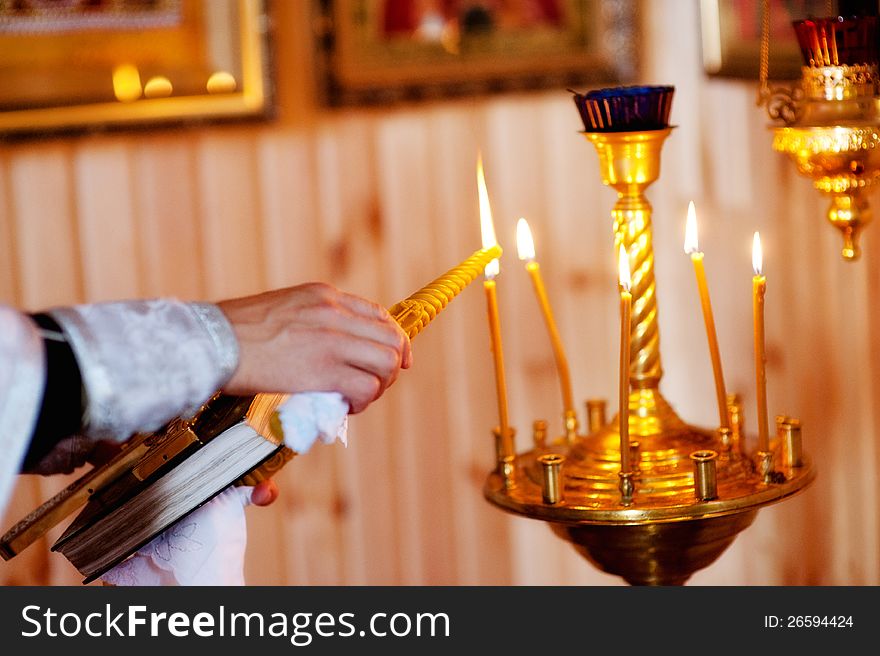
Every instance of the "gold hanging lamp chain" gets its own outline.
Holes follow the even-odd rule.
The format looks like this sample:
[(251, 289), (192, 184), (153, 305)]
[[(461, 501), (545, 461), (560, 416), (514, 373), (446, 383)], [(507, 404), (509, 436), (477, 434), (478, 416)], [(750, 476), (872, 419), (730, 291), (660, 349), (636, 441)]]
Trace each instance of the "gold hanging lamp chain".
[(759, 84), (756, 95), (756, 106), (765, 106), (767, 113), (772, 120), (782, 122), (789, 126), (797, 121), (801, 113), (800, 101), (804, 95), (802, 85), (798, 84), (790, 86), (786, 84), (778, 84), (771, 88), (769, 81), (770, 21), (770, 0), (761, 0), (761, 31), (759, 61)]
[[(770, 28), (770, 4), (769, 0), (761, 0), (761, 31), (760, 52), (759, 75), (759, 87), (756, 101), (759, 106), (764, 105), (767, 101), (770, 95), (769, 82), (769, 62)], [(834, 12), (834, 0), (826, 0), (825, 5), (825, 14), (830, 17)]]
[(761, 39), (760, 43), (759, 86), (756, 102), (758, 106), (764, 105), (770, 94), (768, 79), (769, 75), (769, 51), (770, 29), (770, 13), (769, 0), (762, 0), (761, 5)]

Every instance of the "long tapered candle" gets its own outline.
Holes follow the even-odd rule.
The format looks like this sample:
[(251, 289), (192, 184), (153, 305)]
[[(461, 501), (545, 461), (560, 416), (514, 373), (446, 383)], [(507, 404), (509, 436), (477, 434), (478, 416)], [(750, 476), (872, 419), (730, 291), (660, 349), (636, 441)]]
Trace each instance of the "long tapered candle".
[[(496, 392), (498, 405), (499, 423), (504, 449), (504, 455), (513, 455), (513, 451), (510, 447), (509, 415), (508, 411), (506, 382), (496, 290), (495, 273), (490, 270), (491, 264), (487, 267), (486, 278), (484, 288), (486, 295), (491, 344), (495, 372)], [(492, 261), (497, 263), (497, 259)]]
[(719, 427), (724, 428), (729, 428), (729, 418), (727, 408), (727, 396), (717, 338), (713, 313), (704, 268), (704, 254), (699, 250), (695, 209), (693, 201), (690, 201), (688, 208), (684, 249), (686, 253), (690, 255), (694, 268), (709, 347), (715, 385), (719, 416)]
[(621, 472), (626, 473), (631, 471), (630, 464), (629, 431), (629, 382), (631, 331), (631, 308), (632, 302), (630, 270), (627, 252), (621, 244), (619, 253), (620, 302), (621, 314), (619, 414), (620, 452)]
[(519, 259), (526, 262), (526, 269), (531, 278), (534, 289), (550, 338), (556, 363), (562, 394), (563, 406), (566, 416), (575, 411), (568, 363), (545, 288), (539, 265), (536, 259), (534, 241), (528, 223), (524, 218), (520, 218), (517, 224), (517, 246)]
[(457, 265), (395, 305), (389, 308), (389, 312), (411, 339), (424, 329), (460, 292), (484, 272), (485, 267), (490, 261), (499, 257), (502, 252), (498, 245), (492, 248), (479, 250)]
[[(509, 422), (505, 371), (496, 288), (496, 277), (500, 271), (500, 263), (497, 258), (490, 261), (485, 267), (484, 289), (486, 294), (488, 318), (494, 366), (499, 419), (499, 428), (501, 437), (503, 456), (514, 456), (515, 452)], [(478, 157), (477, 174), (482, 243), (483, 249), (497, 248), (497, 243), (481, 158)]]
[(759, 233), (755, 231), (753, 241), (752, 259), (754, 272), (753, 283), (754, 353), (755, 357), (756, 383), (759, 435), (758, 452), (769, 452), (769, 436), (767, 406), (766, 377), (765, 366), (766, 362), (764, 332), (764, 301), (766, 289), (766, 279), (763, 273), (763, 257)]

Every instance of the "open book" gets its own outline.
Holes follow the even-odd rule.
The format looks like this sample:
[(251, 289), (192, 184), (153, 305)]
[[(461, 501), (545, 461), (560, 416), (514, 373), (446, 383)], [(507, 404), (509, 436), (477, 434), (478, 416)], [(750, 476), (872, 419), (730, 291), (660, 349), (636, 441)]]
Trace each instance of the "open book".
[[(135, 552), (180, 519), (205, 503), (234, 483), (253, 485), (270, 476), (295, 454), (283, 445), (275, 410), (288, 397), (280, 394), (261, 394), (247, 397), (217, 395), (190, 421), (175, 420), (162, 430), (150, 436), (138, 436), (130, 448), (141, 447), (138, 458), (126, 458), (116, 475), (99, 487), (89, 485), (88, 475), (60, 494), (67, 498), (70, 489), (84, 486), (89, 501), (52, 547), (66, 557), (85, 577), (84, 584), (94, 580)], [(0, 539), (0, 549), (13, 555), (27, 542), (22, 537), (35, 523), (31, 515)], [(57, 500), (43, 505), (49, 508), (57, 506)]]

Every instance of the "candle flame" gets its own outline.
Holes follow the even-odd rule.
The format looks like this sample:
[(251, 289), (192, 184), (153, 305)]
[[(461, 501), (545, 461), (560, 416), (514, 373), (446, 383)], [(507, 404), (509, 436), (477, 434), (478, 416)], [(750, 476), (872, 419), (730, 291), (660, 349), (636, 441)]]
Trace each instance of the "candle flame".
[[(486, 186), (481, 154), (478, 154), (477, 173), (482, 245), (484, 249), (492, 248), (497, 242), (488, 194)], [(484, 272), (488, 279), (494, 278), (500, 271), (500, 264), (498, 259), (493, 259), (486, 267)]]
[(631, 290), (631, 281), (629, 261), (626, 250), (622, 244), (619, 250), (619, 264), (618, 262), (620, 284), (623, 289), (628, 292)]
[(497, 242), (492, 215), (485, 179), (481, 155), (478, 154), (477, 175), (481, 228), (482, 246), (485, 249), (492, 248)]
[(533, 261), (535, 258), (535, 250), (533, 238), (528, 223), (525, 218), (518, 218), (516, 233), (518, 258), (521, 260)]
[(762, 275), (763, 267), (763, 258), (762, 249), (759, 232), (755, 231), (753, 239), (752, 260), (753, 268), (755, 275)]
[(688, 206), (684, 245), (684, 249), (687, 254), (692, 255), (699, 252), (697, 224), (694, 202), (690, 201)]

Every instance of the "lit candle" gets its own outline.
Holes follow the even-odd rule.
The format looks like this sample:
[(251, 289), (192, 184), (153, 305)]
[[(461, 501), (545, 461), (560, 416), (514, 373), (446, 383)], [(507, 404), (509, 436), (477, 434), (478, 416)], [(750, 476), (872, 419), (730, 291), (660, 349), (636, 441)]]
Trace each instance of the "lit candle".
[(619, 420), (621, 473), (630, 473), (629, 424), (628, 420), (629, 400), (630, 339), (631, 307), (632, 303), (630, 270), (627, 252), (621, 244), (619, 252), (619, 264), (621, 320)]
[[(495, 278), (500, 272), (500, 263), (497, 258), (490, 261), (485, 268), (484, 290), (486, 294), (491, 343), (495, 371), (496, 389), (503, 456), (515, 456), (509, 424), (506, 384)], [(489, 249), (497, 245), (494, 227), (484, 175), (481, 157), (478, 158), (477, 173), (482, 243), (483, 249)]]
[(727, 397), (712, 308), (703, 263), (704, 255), (699, 249), (698, 244), (697, 227), (694, 203), (690, 201), (688, 208), (684, 248), (685, 252), (690, 255), (694, 267), (708, 341), (714, 377), (720, 424), (720, 428), (729, 428), (729, 421), (726, 401)]
[(753, 283), (754, 354), (755, 359), (759, 435), (758, 452), (769, 452), (769, 441), (767, 408), (764, 335), (764, 300), (766, 289), (766, 279), (763, 273), (763, 257), (759, 233), (755, 231), (753, 241), (752, 259), (754, 272)]
[(519, 218), (517, 225), (517, 247), (519, 259), (526, 262), (526, 269), (531, 278), (536, 296), (550, 337), (560, 381), (565, 419), (576, 417), (573, 400), (568, 363), (547, 295), (538, 263), (536, 259), (533, 237), (528, 224), (524, 218)]

